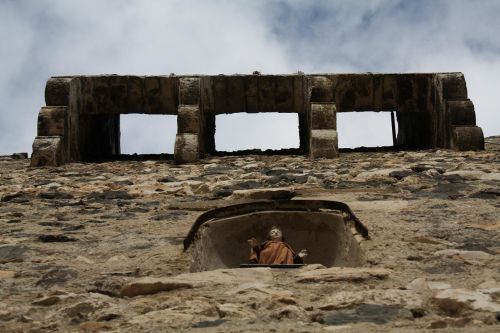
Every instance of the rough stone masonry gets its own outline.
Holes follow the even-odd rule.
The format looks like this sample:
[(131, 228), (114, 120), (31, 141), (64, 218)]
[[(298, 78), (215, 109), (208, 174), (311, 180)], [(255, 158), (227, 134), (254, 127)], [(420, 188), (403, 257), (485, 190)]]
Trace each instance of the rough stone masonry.
[(458, 150), (484, 150), (484, 140), (481, 128), (476, 126), (474, 105), (468, 98), (464, 75), (460, 73), (378, 74), (373, 73), (353, 74), (317, 74), (307, 75), (299, 73), (290, 75), (249, 75), (135, 76), (113, 75), (51, 77), (47, 82), (45, 92), (46, 105), (39, 111), (37, 134), (33, 144), (32, 166), (59, 165), (69, 162), (109, 159), (120, 154), (120, 114), (136, 113), (177, 115), (177, 131), (174, 153), (176, 163), (194, 162), (215, 152), (215, 115), (241, 112), (254, 113), (266, 112), (297, 113), (299, 117), (300, 152), (314, 158), (338, 158), (338, 137), (336, 123), (336, 112), (387, 111), (396, 112), (398, 123), (398, 133), (394, 143), (398, 146), (414, 149), (447, 148)]

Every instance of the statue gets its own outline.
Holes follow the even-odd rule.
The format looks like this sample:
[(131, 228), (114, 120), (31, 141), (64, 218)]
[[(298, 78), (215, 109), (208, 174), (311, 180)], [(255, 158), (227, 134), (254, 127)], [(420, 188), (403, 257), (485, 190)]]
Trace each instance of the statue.
[(279, 227), (273, 226), (270, 231), (268, 236), (268, 240), (260, 244), (256, 238), (249, 239), (248, 242), (251, 247), (251, 252), (249, 262), (253, 264), (264, 264), (268, 265), (275, 264), (304, 264), (303, 260), (308, 254), (306, 249), (301, 250), (297, 255), (290, 246), (283, 241), (283, 235)]

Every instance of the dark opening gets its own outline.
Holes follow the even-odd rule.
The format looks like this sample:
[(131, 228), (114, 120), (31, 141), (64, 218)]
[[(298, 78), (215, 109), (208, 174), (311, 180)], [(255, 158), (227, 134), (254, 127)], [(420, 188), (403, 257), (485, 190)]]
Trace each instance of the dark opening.
[(215, 141), (217, 154), (246, 154), (250, 153), (279, 154), (296, 154), (300, 153), (299, 115), (295, 113), (258, 113), (254, 114), (244, 113), (234, 113), (236, 114), (216, 115), (216, 124)]
[[(368, 148), (379, 149), (395, 149), (393, 131), (391, 123), (391, 112), (343, 112), (337, 113), (337, 125), (339, 148), (345, 151)], [(394, 111), (394, 117), (395, 135), (397, 135), (397, 118)]]
[(171, 157), (174, 151), (174, 147), (177, 130), (177, 116), (173, 115), (164, 115), (124, 114), (120, 116), (120, 138), (121, 158), (132, 157)]

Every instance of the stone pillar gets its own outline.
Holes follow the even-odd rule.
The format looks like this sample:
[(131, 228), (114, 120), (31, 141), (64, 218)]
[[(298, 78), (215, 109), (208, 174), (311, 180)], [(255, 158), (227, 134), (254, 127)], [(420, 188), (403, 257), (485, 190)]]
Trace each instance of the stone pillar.
[(33, 146), (33, 151), (31, 159), (31, 166), (57, 166), (63, 164), (66, 160), (67, 117), (67, 107), (63, 106), (54, 106), (50, 107), (42, 107), (38, 115), (37, 132), (37, 136), (34, 141)]
[(476, 126), (476, 119), (474, 105), (468, 98), (466, 82), (462, 73), (448, 73), (444, 74), (440, 74), (442, 85), (442, 96), (446, 111), (446, 115), (449, 137), (449, 147), (453, 149), (462, 151), (469, 150), (484, 150), (484, 136), (481, 128)]
[(45, 101), (47, 106), (42, 107), (38, 115), (37, 130), (37, 135), (32, 145), (33, 150), (31, 158), (31, 166), (58, 166), (65, 163), (68, 159), (68, 151), (67, 147), (68, 141), (68, 116), (69, 94), (71, 77), (52, 77), (47, 80), (45, 91)]
[(338, 157), (338, 138), (336, 122), (336, 107), (335, 103), (311, 103), (311, 107), (310, 111), (311, 115), (311, 125), (310, 146), (309, 150), (311, 158), (334, 158)]
[(200, 147), (203, 139), (201, 136), (201, 124), (200, 101), (200, 78), (188, 77), (179, 79), (179, 102), (177, 118), (178, 128), (175, 142), (174, 155), (175, 163), (189, 163), (199, 160), (201, 151)]

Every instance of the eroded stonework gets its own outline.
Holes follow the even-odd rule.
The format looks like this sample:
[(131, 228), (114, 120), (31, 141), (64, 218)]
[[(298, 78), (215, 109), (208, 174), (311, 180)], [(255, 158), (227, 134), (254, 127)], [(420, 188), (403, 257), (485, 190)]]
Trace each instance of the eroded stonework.
[(462, 73), (376, 74), (359, 74), (229, 75), (205, 76), (120, 76), (116, 75), (53, 77), (48, 80), (45, 92), (46, 106), (39, 112), (38, 133), (33, 145), (32, 166), (57, 165), (72, 161), (91, 161), (120, 155), (120, 114), (132, 113), (177, 115), (178, 128), (175, 143), (174, 155), (177, 163), (193, 162), (215, 152), (215, 115), (243, 112), (252, 113), (268, 112), (297, 113), (299, 117), (300, 151), (314, 158), (338, 158), (338, 139), (336, 116), (338, 112), (385, 111), (396, 112), (398, 123), (398, 132), (394, 145), (414, 149), (447, 148), (459, 150), (484, 150), (484, 140), (481, 128), (476, 126), (474, 104), (468, 99), (465, 79)]

